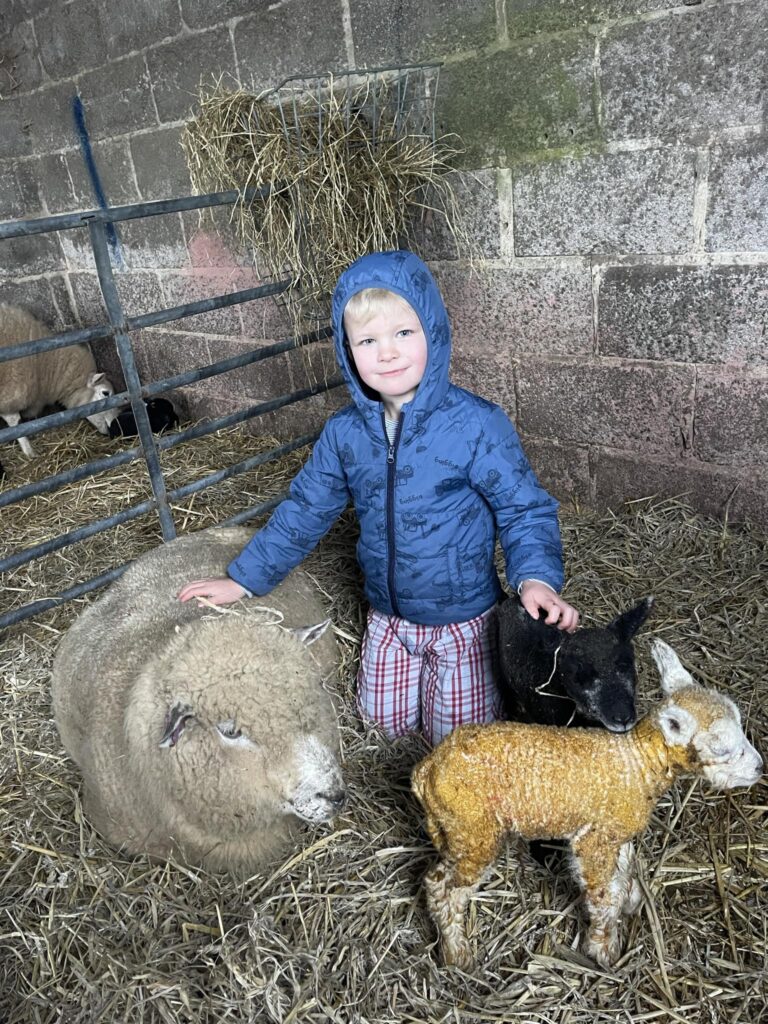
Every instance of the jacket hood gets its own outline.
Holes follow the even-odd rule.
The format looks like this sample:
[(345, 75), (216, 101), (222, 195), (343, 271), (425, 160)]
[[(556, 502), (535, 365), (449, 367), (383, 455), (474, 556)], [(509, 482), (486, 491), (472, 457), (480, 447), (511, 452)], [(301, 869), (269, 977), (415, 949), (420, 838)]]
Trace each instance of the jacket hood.
[(333, 295), (332, 313), (335, 353), (353, 401), (364, 417), (369, 430), (378, 438), (382, 438), (382, 402), (368, 396), (357, 374), (346, 342), (343, 321), (343, 312), (351, 296), (367, 288), (382, 288), (391, 291), (406, 300), (419, 316), (427, 342), (427, 360), (424, 375), (413, 400), (403, 405), (401, 439), (406, 444), (416, 425), (421, 425), (439, 405), (447, 392), (451, 342), (449, 320), (439, 289), (429, 269), (419, 257), (409, 251), (391, 251), (368, 254), (360, 258), (341, 274)]

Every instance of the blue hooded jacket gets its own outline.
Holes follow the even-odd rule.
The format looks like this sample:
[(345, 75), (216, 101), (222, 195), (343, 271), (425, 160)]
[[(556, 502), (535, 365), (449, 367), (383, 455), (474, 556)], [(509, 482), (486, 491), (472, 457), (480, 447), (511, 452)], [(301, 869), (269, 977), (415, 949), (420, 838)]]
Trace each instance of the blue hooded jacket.
[[(502, 593), (493, 562), (497, 528), (505, 555), (508, 580), (514, 589), (523, 579), (536, 578), (559, 590), (564, 580), (556, 501), (541, 488), (523, 452), (515, 428), (501, 408), (449, 382), (450, 326), (440, 292), (427, 266), (412, 253), (401, 251), (364, 255), (341, 275), (333, 296), (332, 313), (336, 356), (354, 402), (331, 417), (315, 444), (312, 455), (290, 485), (290, 495), (228, 568), (229, 576), (259, 596), (271, 590), (315, 547), (352, 498), (361, 528), (357, 554), (365, 579), (365, 596), (376, 610), (430, 626), (465, 621), (489, 609)], [(388, 289), (405, 299), (418, 314), (427, 340), (427, 364), (413, 401), (403, 405), (393, 445), (387, 440), (382, 402), (367, 395), (355, 370), (344, 338), (343, 311), (351, 295), (370, 287)]]

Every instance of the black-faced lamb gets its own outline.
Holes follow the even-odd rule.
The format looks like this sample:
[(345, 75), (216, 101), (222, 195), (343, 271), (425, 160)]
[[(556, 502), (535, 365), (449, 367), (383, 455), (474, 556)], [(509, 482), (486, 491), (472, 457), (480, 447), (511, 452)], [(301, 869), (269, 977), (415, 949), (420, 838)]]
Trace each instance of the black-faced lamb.
[(328, 822), (344, 804), (345, 788), (338, 761), (339, 737), (335, 713), (322, 681), (337, 671), (337, 649), (314, 584), (298, 569), (260, 603), (257, 599), (225, 612), (176, 599), (177, 592), (193, 575), (218, 576), (251, 536), (246, 528), (216, 528), (178, 539), (145, 554), (99, 599), (77, 618), (59, 645), (53, 668), (53, 708), (61, 739), (84, 777), (84, 808), (92, 824), (115, 846), (161, 858), (175, 855), (189, 863), (246, 877), (291, 849), (299, 822)]
[(653, 597), (647, 597), (603, 627), (582, 627), (572, 635), (531, 616), (515, 596), (499, 604), (497, 616), (499, 684), (508, 717), (516, 721), (557, 725), (601, 725), (611, 731), (622, 732), (632, 727), (636, 720), (635, 695), (637, 681), (632, 640), (645, 621), (653, 604)]
[(738, 709), (728, 697), (696, 685), (669, 645), (655, 639), (652, 652), (660, 671), (664, 698), (627, 733), (617, 734), (601, 729), (571, 728), (504, 722), (459, 727), (413, 770), (412, 787), (426, 814), (427, 830), (442, 859), (425, 877), (428, 908), (440, 935), (446, 962), (468, 968), (474, 959), (465, 933), (464, 914), (469, 899), (496, 858), (505, 835), (516, 834), (528, 838), (565, 838), (571, 842), (574, 875), (583, 891), (590, 920), (584, 948), (603, 967), (614, 963), (620, 952), (620, 915), (637, 909), (641, 894), (633, 873), (633, 839), (647, 826), (656, 803), (681, 774), (701, 775), (719, 790), (752, 785), (760, 777), (763, 761), (742, 732)]
[[(97, 372), (93, 356), (87, 345), (73, 345), (3, 362), (0, 366), (0, 417), (10, 426), (18, 426), (23, 416), (30, 419), (38, 416), (45, 406), (59, 403), (68, 409), (97, 401), (114, 395), (114, 388), (105, 374)], [(8, 347), (49, 336), (53, 333), (29, 313), (18, 307), (3, 304), (0, 308), (0, 347)], [(102, 434), (108, 433), (108, 427), (115, 414), (112, 409), (92, 414), (86, 418)], [(18, 440), (24, 455), (31, 456), (35, 453), (28, 438), (21, 436)]]
[[(179, 423), (179, 418), (173, 405), (169, 400), (161, 398), (144, 399), (152, 433), (157, 433), (175, 429)], [(113, 438), (122, 436), (131, 437), (139, 435), (134, 414), (130, 406), (119, 412), (109, 425), (109, 435)]]

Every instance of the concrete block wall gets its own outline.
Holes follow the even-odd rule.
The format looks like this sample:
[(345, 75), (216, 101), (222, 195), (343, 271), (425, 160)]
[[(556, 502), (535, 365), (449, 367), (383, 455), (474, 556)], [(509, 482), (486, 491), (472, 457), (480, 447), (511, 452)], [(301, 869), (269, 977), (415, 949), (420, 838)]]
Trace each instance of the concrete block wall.
[[(282, 0), (7, 0), (0, 36), (0, 219), (97, 206), (73, 128), (72, 102), (79, 95), (105, 194), (111, 204), (186, 194), (191, 188), (178, 141), (201, 78), (223, 73), (257, 91), (293, 74), (442, 60), (436, 117), (441, 130), (460, 133), (466, 148), (455, 177), (480, 256), (474, 274), (439, 228), (426, 226), (423, 239), (455, 324), (453, 378), (503, 405), (514, 418), (541, 479), (560, 497), (603, 506), (649, 494), (688, 494), (701, 510), (768, 523), (768, 344), (768, 131), (766, 127), (768, 0), (437, 0), (429, 5), (416, 0)], [(120, 227), (120, 288), (131, 313), (255, 283), (259, 276), (229, 240), (222, 210), (212, 223), (177, 215)], [(86, 239), (70, 234), (5, 243), (0, 264), (0, 299), (24, 303), (60, 328), (102, 317)], [(269, 299), (152, 332), (141, 344), (144, 373), (154, 376), (286, 335), (289, 322)], [(328, 366), (328, 348), (312, 356), (286, 356), (198, 388), (187, 396), (192, 414), (228, 411), (247, 399), (281, 393)], [(272, 420), (278, 431), (321, 422), (341, 398), (338, 393)]]

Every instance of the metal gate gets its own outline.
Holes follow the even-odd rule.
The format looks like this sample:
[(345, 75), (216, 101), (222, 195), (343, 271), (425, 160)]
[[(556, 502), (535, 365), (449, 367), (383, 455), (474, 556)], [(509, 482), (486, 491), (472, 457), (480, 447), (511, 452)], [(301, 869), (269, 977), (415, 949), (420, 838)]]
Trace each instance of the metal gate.
[[(80, 343), (114, 338), (128, 389), (105, 399), (0, 430), (0, 444), (35, 434), (130, 402), (141, 445), (0, 494), (0, 508), (141, 458), (145, 459), (153, 496), (146, 501), (52, 539), (0, 559), (1, 574), (154, 510), (158, 513), (164, 542), (175, 538), (176, 530), (169, 503), (217, 484), (316, 440), (318, 430), (168, 492), (160, 464), (159, 452), (342, 385), (341, 377), (284, 395), (177, 433), (155, 438), (143, 400), (329, 337), (330, 328), (290, 339), (144, 385), (139, 380), (130, 334), (134, 331), (235, 304), (276, 295), (288, 289), (288, 281), (278, 282), (126, 318), (115, 282), (108, 238), (113, 223), (165, 214), (233, 204), (241, 200), (255, 202), (268, 193), (269, 185), (242, 193), (234, 191), (137, 204), (0, 224), (0, 240), (87, 227), (109, 323), (0, 349), (0, 362)], [(18, 622), (94, 590), (114, 580), (126, 570), (127, 563), (45, 599), (34, 601), (0, 616), (0, 628)], [(219, 525), (239, 524), (269, 511), (285, 496), (281, 495), (222, 521)]]

